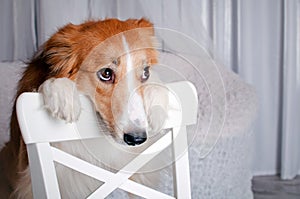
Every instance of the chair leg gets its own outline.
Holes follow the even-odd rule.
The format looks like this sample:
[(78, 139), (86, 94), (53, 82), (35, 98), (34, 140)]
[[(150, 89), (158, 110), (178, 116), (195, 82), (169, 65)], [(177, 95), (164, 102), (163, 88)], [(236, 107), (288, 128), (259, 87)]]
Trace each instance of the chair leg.
[[(31, 175), (31, 179), (33, 191), (34, 198), (60, 199), (60, 195), (58, 183), (56, 175), (56, 171), (54, 165), (51, 147), (49, 143), (39, 143), (35, 144), (27, 144), (27, 148), (29, 159)], [(44, 155), (47, 154), (47, 156)]]
[(190, 199), (191, 197), (190, 173), (189, 165), (188, 148), (187, 136), (186, 127), (182, 126), (180, 127), (173, 128), (173, 146), (174, 168), (173, 167), (174, 174), (174, 185), (175, 197), (179, 199)]

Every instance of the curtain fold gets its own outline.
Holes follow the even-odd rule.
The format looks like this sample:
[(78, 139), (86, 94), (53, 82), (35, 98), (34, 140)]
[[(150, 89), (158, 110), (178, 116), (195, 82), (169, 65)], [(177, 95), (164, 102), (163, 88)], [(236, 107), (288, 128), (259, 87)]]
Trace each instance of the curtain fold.
[(5, 28), (0, 28), (0, 61), (26, 60), (31, 57), (36, 48), (49, 38), (57, 29), (67, 23), (78, 24), (88, 19), (94, 19), (116, 17), (122, 19), (147, 17), (158, 27), (170, 28), (181, 32), (193, 38), (209, 49), (209, 44), (201, 41), (203, 34), (207, 34), (213, 41), (216, 57), (222, 61), (226, 67), (230, 68), (246, 81), (256, 88), (259, 98), (259, 107), (257, 123), (254, 130), (255, 136), (254, 140), (255, 146), (253, 170), (255, 174), (273, 174), (280, 173), (283, 179), (293, 178), (300, 170), (300, 63), (300, 0), (294, 0), (175, 0), (159, 0), (155, 1), (133, 0), (89, 0), (85, 1), (79, 0), (29, 0), (25, 1), (19, 0), (1, 0), (0, 5), (0, 25)]
[(20, 58), (24, 60), (31, 56), (36, 49), (37, 44), (36, 41), (35, 12), (35, 4), (34, 0), (23, 1), (21, 0), (13, 0), (13, 20), (14, 18), (13, 25), (14, 47), (13, 60), (17, 60)]
[(4, 0), (0, 2), (0, 27), (1, 25), (0, 34), (1, 37), (0, 42), (0, 61), (10, 61), (17, 60), (28, 61), (28, 59), (33, 53), (36, 49), (36, 40), (35, 19), (34, 0), (29, 0), (25, 1), (19, 0)]
[(282, 139), (281, 158), (282, 156), (281, 165), (281, 178), (285, 179), (289, 179), (293, 178), (300, 173), (300, 124), (299, 120), (300, 116), (300, 49), (300, 1), (294, 0), (284, 1), (284, 17), (283, 60), (283, 105), (282, 110), (283, 114), (282, 121)]
[(13, 2), (9, 0), (3, 0), (0, 4), (0, 14), (1, 12), (0, 23), (1, 27), (7, 27), (5, 28), (1, 28), (0, 31), (0, 37), (1, 35), (0, 44), (0, 60), (3, 61), (9, 60), (13, 60), (13, 37), (10, 36), (13, 31), (13, 26), (10, 25), (13, 23), (13, 15), (12, 10), (13, 6)]
[(87, 20), (89, 16), (89, 1), (75, 0), (63, 0), (65, 1), (57, 0), (36, 0), (37, 12), (37, 40), (39, 46), (45, 42), (52, 34), (56, 32), (58, 28), (63, 26), (69, 23), (79, 24)]
[(282, 0), (253, 0), (249, 1), (240, 1), (239, 10), (240, 27), (238, 27), (240, 34), (240, 45), (239, 53), (240, 53), (238, 69), (239, 75), (246, 81), (254, 86), (257, 92), (259, 105), (257, 122), (254, 131), (254, 156), (253, 169), (255, 175), (270, 175), (278, 173), (280, 170), (281, 130), (280, 126), (281, 120), (282, 68)]

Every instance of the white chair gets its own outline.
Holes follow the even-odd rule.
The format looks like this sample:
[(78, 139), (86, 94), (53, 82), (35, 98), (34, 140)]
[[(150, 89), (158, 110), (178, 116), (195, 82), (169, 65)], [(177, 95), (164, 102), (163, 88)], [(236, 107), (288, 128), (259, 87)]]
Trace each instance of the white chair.
[[(170, 91), (169, 101), (179, 108), (168, 111), (168, 118), (163, 128), (173, 129), (167, 133), (135, 158), (122, 169), (116, 173), (112, 173), (108, 171), (77, 158), (58, 149), (50, 145), (51, 142), (58, 142), (62, 141), (95, 138), (102, 136), (99, 132), (97, 122), (90, 122), (98, 120), (93, 113), (93, 105), (89, 99), (84, 96), (80, 96), (82, 107), (85, 111), (80, 115), (78, 122), (69, 124), (63, 121), (52, 118), (50, 114), (42, 108), (43, 104), (42, 96), (37, 93), (24, 93), (17, 99), (17, 111), (18, 119), (22, 134), (27, 147), (31, 176), (32, 186), (34, 198), (60, 198), (60, 193), (54, 163), (57, 162), (105, 183), (87, 198), (104, 198), (117, 188), (122, 189), (126, 191), (145, 198), (174, 198), (158, 191), (130, 180), (129, 178), (139, 169), (145, 164), (157, 155), (166, 147), (171, 144), (175, 157), (179, 157), (174, 164), (174, 168), (175, 198), (191, 198), (190, 177), (187, 143), (186, 126), (197, 123), (197, 113), (198, 101), (196, 89), (191, 83), (185, 81), (173, 83), (166, 85)], [(78, 132), (84, 128), (84, 134)], [(136, 162), (143, 162), (138, 167)], [(129, 174), (128, 169), (129, 167), (131, 172)]]

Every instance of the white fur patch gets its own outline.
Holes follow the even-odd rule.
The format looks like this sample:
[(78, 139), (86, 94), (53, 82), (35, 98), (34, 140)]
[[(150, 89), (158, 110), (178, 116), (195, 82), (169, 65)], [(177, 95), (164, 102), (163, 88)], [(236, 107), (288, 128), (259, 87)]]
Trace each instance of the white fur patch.
[(134, 77), (133, 68), (133, 64), (130, 52), (130, 49), (125, 37), (123, 35), (122, 37), (122, 41), (123, 45), (126, 55), (126, 64), (127, 80), (126, 78), (127, 82), (128, 90), (131, 91), (132, 91), (133, 88), (134, 90)]
[(79, 99), (78, 90), (77, 92), (76, 84), (71, 80), (67, 78), (52, 78), (47, 80), (40, 86), (38, 91), (42, 94), (44, 102), (44, 107), (51, 113), (53, 117), (65, 120), (68, 122), (73, 122), (78, 120), (81, 111), (81, 107)]
[(132, 92), (132, 93), (129, 98), (128, 103), (128, 117), (131, 122), (135, 125), (135, 128), (140, 129), (146, 129), (148, 125), (146, 114), (144, 108), (144, 103), (142, 97), (136, 92)]
[(132, 59), (129, 46), (124, 36), (122, 36), (122, 41), (125, 53), (126, 53), (126, 77), (128, 93), (128, 97), (129, 97), (127, 106), (124, 110), (121, 123), (129, 126), (128, 121), (135, 125), (133, 128), (138, 129), (142, 129), (147, 127), (147, 119), (144, 107), (143, 99), (142, 98), (139, 94), (135, 92), (137, 88), (137, 82)]

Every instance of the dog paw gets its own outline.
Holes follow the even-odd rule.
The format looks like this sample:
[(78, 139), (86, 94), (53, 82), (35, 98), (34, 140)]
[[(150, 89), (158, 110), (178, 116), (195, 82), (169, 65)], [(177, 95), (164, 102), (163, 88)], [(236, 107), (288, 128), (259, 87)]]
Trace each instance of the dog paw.
[(148, 131), (153, 132), (157, 132), (161, 131), (166, 121), (168, 116), (167, 112), (169, 107), (168, 95), (169, 91), (165, 86), (161, 84), (161, 85), (156, 83), (151, 85), (151, 84), (144, 89), (144, 94), (146, 109), (147, 114), (148, 118)]
[(53, 117), (57, 118), (62, 119), (70, 123), (78, 120), (81, 111), (81, 107), (80, 103), (79, 96), (75, 83), (71, 80), (67, 78), (52, 78), (47, 80), (40, 86), (38, 91), (42, 94), (44, 102), (44, 107), (51, 113)]

